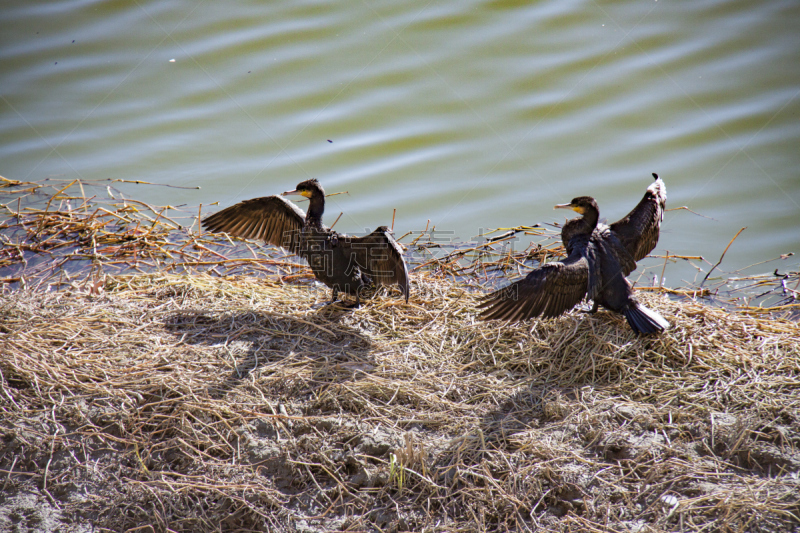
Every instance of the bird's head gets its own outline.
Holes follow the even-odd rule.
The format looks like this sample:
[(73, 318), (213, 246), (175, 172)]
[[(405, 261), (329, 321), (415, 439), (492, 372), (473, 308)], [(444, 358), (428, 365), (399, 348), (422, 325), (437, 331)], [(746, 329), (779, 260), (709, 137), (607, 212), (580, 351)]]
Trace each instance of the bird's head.
[(573, 200), (569, 203), (565, 204), (557, 204), (553, 209), (571, 209), (582, 215), (591, 209), (597, 212), (598, 208), (596, 202), (592, 197), (584, 196), (573, 198)]
[(324, 196), (324, 190), (316, 179), (312, 179), (301, 182), (297, 185), (295, 190), (284, 192), (282, 196), (293, 195), (300, 195), (310, 199), (315, 193), (320, 193), (323, 198)]

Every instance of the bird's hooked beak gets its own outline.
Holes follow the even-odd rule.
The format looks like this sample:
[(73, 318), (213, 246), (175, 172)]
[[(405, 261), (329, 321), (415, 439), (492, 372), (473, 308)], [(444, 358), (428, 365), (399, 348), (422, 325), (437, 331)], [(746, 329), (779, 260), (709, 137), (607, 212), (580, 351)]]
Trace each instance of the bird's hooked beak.
[(281, 195), (284, 196), (295, 195), (299, 195), (303, 196), (309, 199), (311, 195), (309, 191), (298, 191), (296, 188), (295, 190), (287, 191), (282, 193)]
[(575, 205), (571, 203), (567, 203), (565, 204), (558, 204), (554, 206), (554, 209), (571, 209), (580, 214), (584, 214), (586, 208)]

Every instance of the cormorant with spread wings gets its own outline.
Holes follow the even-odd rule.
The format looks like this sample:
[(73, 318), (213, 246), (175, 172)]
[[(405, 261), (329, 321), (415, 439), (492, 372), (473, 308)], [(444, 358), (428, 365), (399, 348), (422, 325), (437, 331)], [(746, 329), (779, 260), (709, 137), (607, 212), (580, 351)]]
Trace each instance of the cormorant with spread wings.
[[(338, 233), (325, 226), (322, 222), (325, 199), (324, 189), (315, 178), (301, 182), (295, 189), (282, 194), (245, 200), (212, 215), (202, 221), (204, 228), (213, 232), (224, 232), (237, 237), (262, 240), (270, 244), (283, 247), (290, 252), (306, 259), (316, 279), (332, 288), (332, 302), (336, 300), (339, 291), (356, 296), (356, 304), (360, 303), (360, 290), (367, 285), (399, 285), (407, 303), (409, 296), (408, 270), (402, 256), (402, 250), (386, 226), (381, 226), (366, 236), (356, 237)], [(295, 194), (302, 195), (310, 200), (308, 211), (305, 215), (298, 207), (282, 197)]]
[(636, 262), (645, 257), (657, 244), (666, 201), (666, 189), (662, 180), (654, 173), (655, 182), (650, 185), (641, 201), (627, 216), (610, 225), (599, 223), (599, 210), (594, 199), (587, 196), (577, 197), (567, 204), (559, 204), (554, 207), (572, 209), (583, 216), (567, 221), (561, 231), (562, 241), (568, 255), (564, 260), (545, 264), (529, 273), (526, 277), (488, 295), (479, 307), (484, 309), (479, 317), (485, 320), (495, 319), (513, 322), (534, 317), (556, 317), (571, 309), (585, 297), (593, 301), (592, 313), (601, 305), (624, 315), (632, 329), (638, 334), (658, 333), (669, 328), (669, 323), (657, 313), (639, 303), (633, 293), (631, 285), (625, 277), (636, 268)]

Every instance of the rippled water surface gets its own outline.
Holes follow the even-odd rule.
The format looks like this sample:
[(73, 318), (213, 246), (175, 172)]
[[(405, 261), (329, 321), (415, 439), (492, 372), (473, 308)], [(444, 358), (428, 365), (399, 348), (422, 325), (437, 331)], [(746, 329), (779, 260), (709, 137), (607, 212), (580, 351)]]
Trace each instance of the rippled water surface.
[[(359, 1), (347, 2), (75, 1), (47, 2), (10, 0), (0, 14), (0, 174), (11, 179), (137, 180), (182, 186), (201, 186), (199, 190), (112, 184), (132, 196), (161, 205), (231, 204), (246, 198), (286, 191), (305, 178), (318, 178), (329, 192), (350, 191), (329, 199), (328, 223), (344, 212), (335, 228), (353, 233), (390, 222), (396, 207), (395, 233), (423, 229), (429, 223), (463, 241), (485, 229), (564, 220), (551, 206), (582, 194), (596, 197), (604, 216), (614, 221), (634, 206), (657, 171), (667, 182), (670, 207), (690, 207), (667, 213), (656, 254), (704, 255), (713, 264), (740, 227), (748, 227), (728, 251), (721, 268), (729, 272), (789, 252), (800, 253), (800, 4), (792, 0), (755, 3), (735, 0), (682, 2), (659, 0), (517, 2), (513, 1)], [(667, 285), (695, 279), (695, 269), (681, 261), (666, 267)], [(799, 268), (796, 256), (752, 267), (748, 273)], [(643, 262), (660, 275), (663, 258)]]

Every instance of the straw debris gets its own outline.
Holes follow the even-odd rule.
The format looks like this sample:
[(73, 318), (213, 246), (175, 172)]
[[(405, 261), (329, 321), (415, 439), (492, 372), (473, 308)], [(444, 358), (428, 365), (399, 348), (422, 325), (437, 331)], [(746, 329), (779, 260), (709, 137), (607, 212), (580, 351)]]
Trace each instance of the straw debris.
[[(671, 299), (660, 291), (639, 291), (636, 296), (671, 321), (672, 329), (659, 337), (636, 337), (619, 316), (604, 311), (591, 316), (574, 311), (559, 318), (510, 325), (476, 322), (477, 284), (454, 275), (455, 255), (413, 272), (411, 303), (381, 289), (359, 309), (326, 305), (329, 293), (287, 258), (260, 267), (270, 272), (220, 274), (221, 265), (230, 265), (233, 243), (208, 243), (187, 234), (187, 242), (205, 245), (193, 262), (219, 252), (218, 264), (183, 271), (154, 253), (163, 266), (153, 271), (117, 270), (97, 258), (93, 268), (53, 286), (57, 271), (40, 263), (32, 266), (43, 276), (3, 293), (0, 310), (0, 529), (88, 531), (782, 531), (796, 531), (800, 522), (800, 327), (796, 321)], [(151, 234), (140, 250), (162, 241), (183, 247), (173, 233)], [(508, 268), (498, 254), (489, 257), (488, 270)], [(123, 224), (103, 238), (112, 239), (131, 228)], [(467, 273), (476, 281), (480, 267)]]
[(120, 532), (149, 522), (155, 530), (459, 530), (463, 529), (710, 530), (791, 531), (800, 515), (800, 353), (797, 323), (749, 317), (701, 305), (681, 304), (656, 295), (639, 295), (675, 324), (666, 336), (637, 339), (618, 317), (605, 312), (591, 318), (573, 312), (560, 319), (501, 327), (475, 322), (476, 297), (451, 281), (415, 275), (412, 305), (381, 294), (356, 311), (323, 305), (327, 292), (258, 278), (150, 274), (107, 277), (101, 293), (15, 291), (2, 306), (2, 470), (5, 494), (33, 492), (71, 521)]

